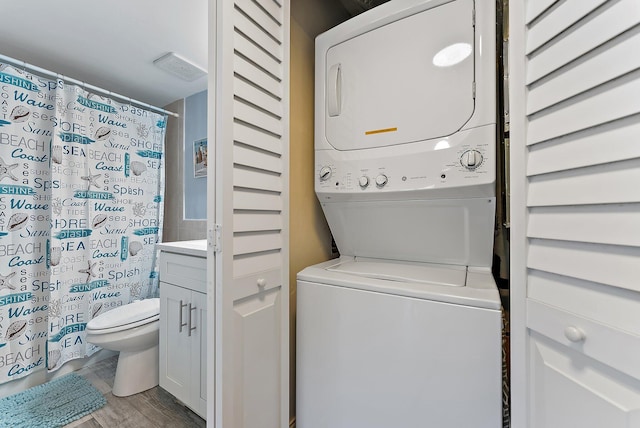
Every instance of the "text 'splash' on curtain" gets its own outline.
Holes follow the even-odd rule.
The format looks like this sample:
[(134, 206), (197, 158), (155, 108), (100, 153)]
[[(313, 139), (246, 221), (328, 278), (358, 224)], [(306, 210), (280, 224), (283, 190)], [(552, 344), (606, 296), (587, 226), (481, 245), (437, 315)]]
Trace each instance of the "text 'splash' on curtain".
[(91, 355), (98, 349), (85, 341), (85, 326), (92, 318), (116, 307), (157, 294), (156, 243), (161, 239), (164, 183), (164, 136), (166, 117), (159, 114), (89, 93), (81, 87), (33, 75), (0, 63), (0, 383), (26, 376), (38, 370), (56, 370), (66, 361)]

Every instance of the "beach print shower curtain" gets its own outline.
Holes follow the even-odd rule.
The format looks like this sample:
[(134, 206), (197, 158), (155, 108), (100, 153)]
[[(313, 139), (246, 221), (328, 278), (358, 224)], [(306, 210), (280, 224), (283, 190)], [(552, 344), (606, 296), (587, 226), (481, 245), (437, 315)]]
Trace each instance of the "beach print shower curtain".
[(78, 86), (33, 75), (5, 64), (0, 64), (0, 383), (23, 377), (40, 370), (56, 370), (69, 360), (91, 355), (98, 349), (85, 341), (85, 326), (93, 317), (136, 299), (143, 299), (157, 294), (156, 244), (161, 238), (164, 182), (163, 159), (166, 116), (90, 93)]

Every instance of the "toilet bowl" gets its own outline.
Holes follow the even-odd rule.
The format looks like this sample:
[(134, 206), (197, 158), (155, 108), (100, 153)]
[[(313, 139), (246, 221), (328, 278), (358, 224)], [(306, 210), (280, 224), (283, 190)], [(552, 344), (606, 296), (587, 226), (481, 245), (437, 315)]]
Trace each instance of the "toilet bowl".
[(159, 310), (160, 306), (158, 297), (139, 301), (124, 305), (102, 314), (91, 320), (86, 327), (86, 341), (102, 348), (120, 352), (118, 360), (112, 393), (116, 396), (129, 396), (157, 386), (159, 381)]

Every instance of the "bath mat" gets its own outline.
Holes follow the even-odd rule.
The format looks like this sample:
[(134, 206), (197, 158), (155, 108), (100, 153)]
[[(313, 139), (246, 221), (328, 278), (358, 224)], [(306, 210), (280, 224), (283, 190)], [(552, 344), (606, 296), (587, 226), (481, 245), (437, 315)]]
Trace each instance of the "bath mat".
[(105, 398), (91, 383), (81, 376), (73, 373), (29, 389), (17, 394), (0, 399), (0, 427), (23, 428), (52, 428), (61, 427), (86, 415), (102, 407), (106, 402)]

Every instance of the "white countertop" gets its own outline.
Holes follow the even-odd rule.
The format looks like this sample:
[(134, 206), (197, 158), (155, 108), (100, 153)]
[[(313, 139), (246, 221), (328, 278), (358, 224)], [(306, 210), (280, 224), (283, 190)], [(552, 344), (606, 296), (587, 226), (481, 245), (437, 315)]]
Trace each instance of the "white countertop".
[(162, 251), (205, 258), (207, 257), (207, 240), (193, 240), (191, 241), (181, 241), (161, 243), (158, 244), (158, 248)]

